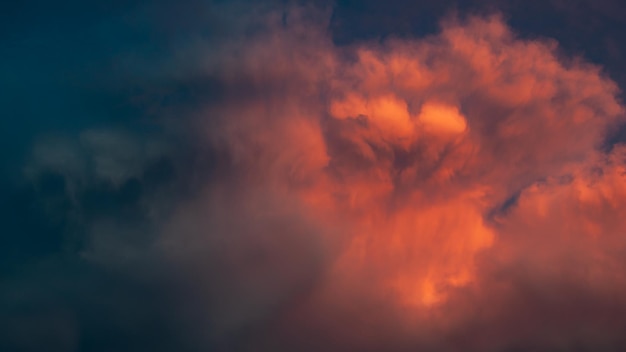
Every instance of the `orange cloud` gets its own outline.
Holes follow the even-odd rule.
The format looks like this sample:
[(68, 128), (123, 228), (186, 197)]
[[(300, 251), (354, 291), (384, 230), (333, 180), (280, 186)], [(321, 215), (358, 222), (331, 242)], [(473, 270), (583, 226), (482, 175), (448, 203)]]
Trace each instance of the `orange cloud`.
[[(364, 43), (349, 47), (335, 47), (321, 26), (296, 24), (286, 28), (270, 22), (268, 31), (236, 45), (246, 54), (229, 57), (219, 73), (229, 87), (230, 103), (207, 107), (209, 144), (229, 154), (234, 179), (211, 186), (218, 189), (235, 187), (246, 205), (247, 195), (265, 193), (292, 205), (320, 228), (315, 233), (334, 255), (311, 294), (284, 313), (284, 319), (303, 329), (315, 329), (316, 320), (333, 325), (312, 311), (336, 314), (331, 307), (368, 307), (378, 301), (372, 324), (393, 325), (391, 336), (403, 335), (417, 345), (447, 336), (468, 345), (466, 350), (507, 347), (510, 339), (550, 339), (529, 323), (523, 335), (507, 332), (493, 339), (466, 333), (473, 316), (483, 328), (496, 327), (499, 319), (511, 330), (510, 319), (541, 321), (541, 310), (529, 309), (530, 317), (507, 305), (528, 298), (521, 286), (546, 282), (546, 297), (569, 294), (560, 283), (606, 295), (626, 294), (626, 262), (620, 259), (626, 248), (622, 216), (626, 202), (623, 147), (618, 147), (607, 157), (598, 150), (608, 129), (624, 120), (624, 107), (616, 100), (617, 85), (601, 75), (599, 68), (581, 61), (560, 58), (555, 42), (519, 39), (498, 16), (443, 22), (441, 33), (427, 38), (389, 40), (381, 44)], [(356, 339), (352, 332), (331, 332), (365, 345), (389, 332), (368, 332), (371, 336)], [(245, 217), (263, 210), (246, 207)], [(539, 286), (533, 294), (544, 295)], [(447, 349), (461, 348), (451, 342)]]

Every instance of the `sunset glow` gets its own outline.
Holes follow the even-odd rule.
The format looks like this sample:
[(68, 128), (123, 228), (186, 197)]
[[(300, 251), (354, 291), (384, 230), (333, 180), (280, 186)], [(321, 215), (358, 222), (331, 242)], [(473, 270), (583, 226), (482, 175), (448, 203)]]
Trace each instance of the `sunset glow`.
[[(603, 11), (605, 20), (624, 21), (608, 2), (537, 2), (568, 14), (568, 21), (533, 22), (545, 35), (523, 30), (529, 24), (514, 16), (515, 2), (479, 1), (475, 11), (459, 3), (445, 2), (439, 14), (434, 2), (316, 2), (308, 6), (273, 2), (262, 5), (239, 1), (199, 1), (191, 6), (136, 3), (111, 19), (94, 13), (79, 22), (90, 29), (70, 46), (85, 57), (30, 55), (22, 73), (5, 72), (12, 85), (6, 96), (20, 103), (13, 124), (34, 111), (46, 118), (23, 124), (30, 134), (6, 139), (23, 149), (8, 158), (7, 199), (2, 205), (13, 235), (0, 244), (6, 282), (0, 279), (0, 333), (0, 351), (31, 351), (50, 346), (50, 351), (256, 351), (279, 352), (357, 351), (496, 352), (523, 351), (624, 351), (626, 343), (626, 112), (619, 73), (594, 55), (602, 47), (623, 60), (624, 46), (608, 37), (585, 49), (551, 36), (553, 28), (579, 28), (587, 11)], [(47, 48), (69, 35), (60, 22), (47, 43), (26, 31), (12, 39), (10, 48)], [(57, 66), (46, 82), (25, 88), (31, 71)], [(416, 16), (430, 10), (437, 16), (401, 22), (404, 9)], [(19, 67), (21, 59), (0, 66)]]

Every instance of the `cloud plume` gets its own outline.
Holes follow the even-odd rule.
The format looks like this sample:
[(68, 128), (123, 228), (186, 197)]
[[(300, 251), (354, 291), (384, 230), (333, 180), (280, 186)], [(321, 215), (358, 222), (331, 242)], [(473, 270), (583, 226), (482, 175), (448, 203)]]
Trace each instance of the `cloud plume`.
[[(89, 158), (74, 153), (70, 143), (54, 141), (36, 148), (25, 172), (32, 180), (49, 171), (66, 180), (63, 189), (82, 210), (76, 216), (90, 235), (80, 253), (85, 260), (146, 278), (152, 266), (165, 267), (174, 333), (189, 345), (228, 351), (405, 351), (620, 350), (625, 347), (626, 309), (626, 146), (603, 147), (609, 132), (624, 121), (624, 108), (617, 97), (619, 88), (597, 66), (563, 54), (554, 40), (520, 38), (499, 15), (444, 18), (437, 34), (419, 38), (394, 38), (337, 45), (328, 31), (328, 14), (311, 8), (292, 8), (284, 12), (270, 11), (223, 41), (193, 43), (181, 49), (172, 66), (188, 59), (172, 74), (208, 77), (220, 95), (200, 103), (186, 119), (164, 117), (162, 126), (179, 128), (208, 165), (205, 173), (176, 159), (177, 151), (162, 142), (138, 142), (128, 135), (93, 130), (82, 134), (78, 141)], [(159, 162), (179, 171), (180, 188), (168, 188), (168, 193), (185, 189), (186, 197), (137, 190), (136, 208), (146, 215), (147, 228), (101, 216), (87, 219), (79, 195), (90, 181), (124, 193), (145, 179)], [(128, 239), (145, 231), (151, 235), (139, 244)]]
[[(560, 56), (555, 41), (519, 39), (498, 16), (445, 20), (440, 33), (423, 39), (389, 39), (381, 43), (367, 42), (345, 47), (334, 46), (320, 25), (307, 23), (296, 10), (281, 21), (268, 20), (267, 32), (228, 45), (244, 52), (223, 56), (227, 62), (215, 64), (215, 71), (230, 89), (235, 103), (206, 107), (210, 122), (202, 132), (209, 143), (228, 154), (235, 177), (212, 185), (221, 192), (236, 189), (244, 205), (262, 189), (320, 227), (310, 234), (331, 254), (307, 293), (270, 315), (276, 328), (269, 328), (269, 348), (301, 349), (315, 339), (311, 349), (381, 349), (386, 342), (399, 349), (417, 346), (439, 350), (498, 350), (508, 348), (566, 349), (602, 341), (617, 342), (618, 332), (603, 325), (624, 324), (590, 311), (622, 307), (620, 301), (606, 301), (602, 295), (619, 295), (622, 286), (615, 276), (625, 271), (619, 254), (625, 243), (615, 229), (625, 228), (620, 222), (621, 146), (604, 156), (599, 150), (608, 131), (623, 119), (623, 108), (616, 99), (617, 87), (594, 65)], [(299, 248), (279, 239), (274, 250), (288, 253)], [(559, 307), (579, 304), (583, 307), (572, 319)], [(246, 207), (242, 219), (268, 211)], [(278, 216), (297, 220), (274, 204)], [(546, 329), (535, 327), (545, 318), (552, 320)], [(583, 329), (589, 335), (575, 336), (571, 329)], [(240, 231), (256, 238), (260, 229)], [(272, 237), (288, 236), (279, 229), (272, 233)]]

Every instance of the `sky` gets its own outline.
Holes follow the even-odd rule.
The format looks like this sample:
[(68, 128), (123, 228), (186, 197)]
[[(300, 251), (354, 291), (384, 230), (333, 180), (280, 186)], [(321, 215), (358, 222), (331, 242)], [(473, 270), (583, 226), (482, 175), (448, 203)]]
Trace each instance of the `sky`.
[(626, 5), (618, 0), (472, 1), (347, 0), (287, 1), (203, 0), (59, 1), (25, 0), (0, 5), (0, 129), (0, 351), (330, 351), (502, 351), (622, 351), (626, 349), (626, 143), (626, 43)]

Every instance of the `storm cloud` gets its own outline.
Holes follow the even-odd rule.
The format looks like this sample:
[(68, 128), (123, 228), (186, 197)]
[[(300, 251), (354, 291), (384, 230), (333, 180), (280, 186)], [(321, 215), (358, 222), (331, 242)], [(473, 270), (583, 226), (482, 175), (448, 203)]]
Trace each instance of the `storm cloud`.
[[(133, 13), (157, 28), (161, 44), (103, 60), (116, 73), (97, 86), (88, 75), (91, 86), (77, 102), (89, 102), (118, 118), (94, 119), (72, 128), (42, 129), (25, 139), (24, 156), (8, 158), (7, 195), (1, 206), (7, 229), (2, 251), (2, 346), (10, 350), (107, 351), (111, 350), (326, 351), (408, 351), (621, 350), (626, 343), (622, 333), (626, 327), (625, 191), (626, 148), (618, 138), (626, 117), (619, 86), (602, 67), (564, 49), (557, 39), (525, 35), (510, 26), (509, 6), (498, 10), (486, 2), (485, 11), (435, 10), (435, 28), (428, 34), (393, 29), (379, 37), (349, 32), (339, 19), (346, 3), (308, 5), (199, 3), (178, 9), (188, 22), (167, 15), (174, 5), (137, 3)], [(112, 9), (116, 21), (97, 22), (94, 33), (127, 27), (129, 21)], [(66, 85), (66, 95), (76, 97), (76, 86)], [(46, 106), (66, 111), (66, 102)], [(169, 49), (152, 60), (156, 47)]]

